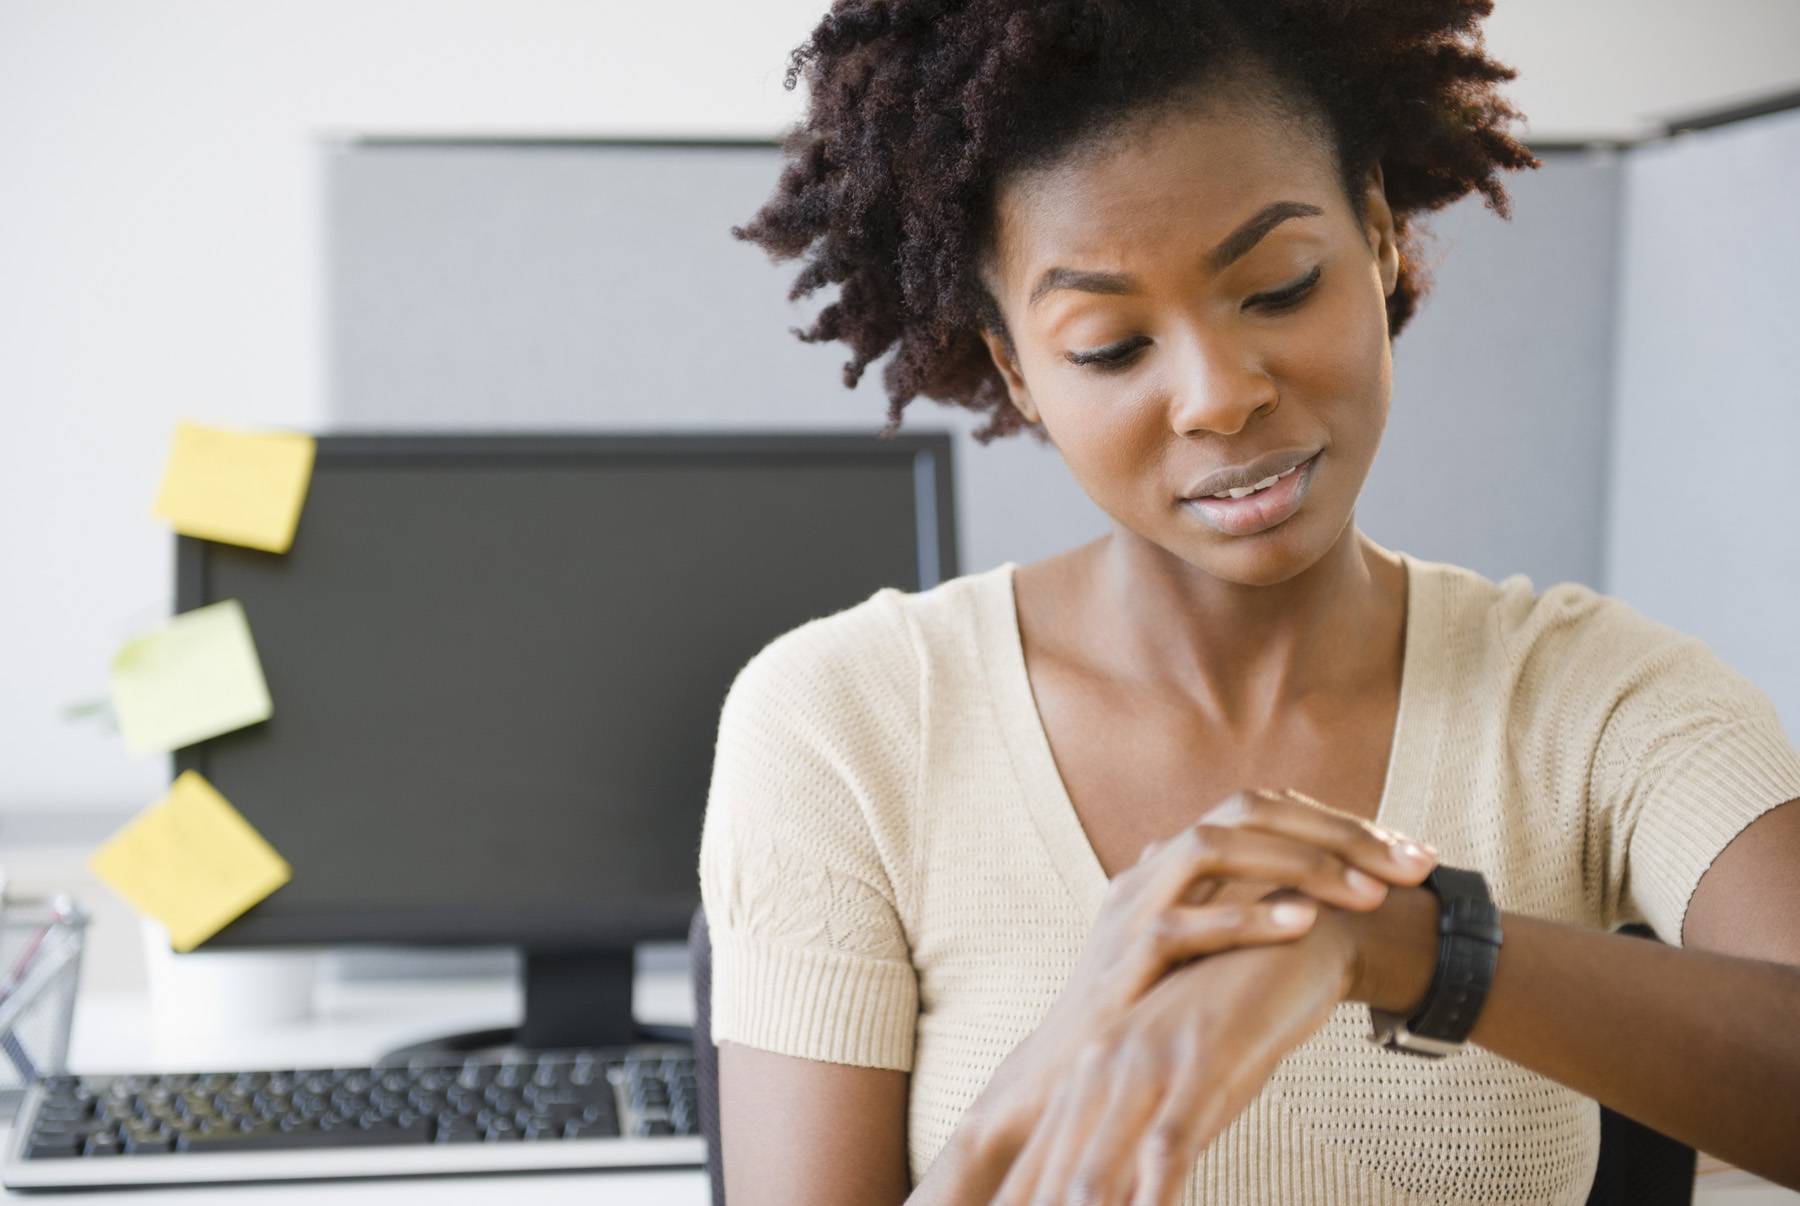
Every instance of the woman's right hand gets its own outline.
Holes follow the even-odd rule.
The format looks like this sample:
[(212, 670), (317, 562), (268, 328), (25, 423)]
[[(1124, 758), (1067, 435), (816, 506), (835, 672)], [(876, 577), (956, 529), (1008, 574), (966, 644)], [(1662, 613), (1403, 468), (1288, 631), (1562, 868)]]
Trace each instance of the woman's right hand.
[[(1388, 885), (1417, 885), (1437, 861), (1429, 849), (1292, 791), (1251, 789), (1234, 793), (1203, 813), (1196, 823), (1146, 847), (1136, 864), (1111, 879), (1095, 926), (1064, 989), (1041, 1024), (1004, 1062), (979, 1100), (984, 1147), (1027, 1135), (1057, 1081), (1085, 1039), (1104, 1032), (1170, 970), (1195, 958), (1236, 947), (1294, 941), (1310, 929), (1319, 901), (1353, 911), (1369, 911), (1384, 901)], [(1232, 899), (1230, 888), (1241, 881), (1255, 881), (1258, 897), (1288, 888), (1303, 892), (1311, 901)]]

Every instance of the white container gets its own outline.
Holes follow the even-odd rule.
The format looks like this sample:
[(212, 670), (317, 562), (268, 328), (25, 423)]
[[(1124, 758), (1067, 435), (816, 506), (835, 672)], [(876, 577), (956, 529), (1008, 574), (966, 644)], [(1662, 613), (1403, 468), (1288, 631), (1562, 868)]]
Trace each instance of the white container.
[(173, 1035), (241, 1034), (312, 1019), (313, 999), (321, 953), (317, 948), (219, 950), (178, 953), (171, 948), (166, 928), (151, 918), (140, 918), (152, 1019), (157, 1032)]

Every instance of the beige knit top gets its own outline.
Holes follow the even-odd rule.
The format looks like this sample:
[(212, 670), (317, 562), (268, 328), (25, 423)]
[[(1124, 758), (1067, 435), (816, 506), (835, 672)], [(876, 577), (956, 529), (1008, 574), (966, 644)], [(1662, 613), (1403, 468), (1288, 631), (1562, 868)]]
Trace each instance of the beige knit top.
[[(1099, 910), (1107, 881), (1061, 781), (1028, 684), (1009, 563), (914, 593), (890, 589), (775, 638), (740, 670), (723, 705), (698, 870), (713, 946), (712, 1035), (787, 1055), (910, 1072), (908, 1155), (916, 1183), (1007, 1053), (1034, 1029), (1060, 992)], [(1446, 863), (1480, 869), (1504, 911), (1606, 927), (1640, 919), (1677, 944), (1688, 897), (1715, 856), (1757, 815), (1800, 794), (1800, 760), (1766, 694), (1695, 639), (1585, 586), (1565, 581), (1537, 594), (1524, 574), (1495, 583), (1467, 568), (1402, 555), (1410, 583), (1401, 696), (1378, 823), (1435, 844)], [(1261, 1093), (1203, 1154), (1186, 1189), (1186, 1203), (1583, 1203), (1599, 1148), (1597, 1103), (1473, 1045), (1442, 1061), (1382, 1050), (1367, 1042), (1367, 1008), (1342, 1004), (1319, 1032), (1285, 1057)]]

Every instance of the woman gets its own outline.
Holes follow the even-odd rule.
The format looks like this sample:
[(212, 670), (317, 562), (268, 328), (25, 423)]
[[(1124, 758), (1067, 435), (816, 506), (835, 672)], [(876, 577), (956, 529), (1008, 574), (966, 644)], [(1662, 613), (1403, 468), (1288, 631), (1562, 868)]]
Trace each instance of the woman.
[[(1733, 1163), (1800, 1186), (1800, 887), (1800, 761), (1765, 695), (1696, 640), (1573, 582), (1544, 590), (1381, 549), (1352, 520), (1390, 405), (1390, 345), (1423, 294), (1409, 220), (1477, 188), (1506, 217), (1497, 171), (1538, 165), (1500, 126), (1516, 113), (1494, 91), (1513, 72), (1483, 56), (1478, 26), (1488, 0), (868, 1), (838, 4), (793, 57), (811, 95), (777, 194), (739, 234), (781, 257), (811, 256), (792, 293), (842, 286), (804, 339), (848, 342), (847, 385), (888, 349), (889, 428), (918, 393), (989, 414), (981, 442), (1026, 429), (1050, 442), (1115, 527), (1105, 538), (1029, 566), (1006, 565), (912, 594), (891, 590), (781, 636), (743, 667), (724, 705), (699, 868), (712, 937), (724, 1159), (731, 1206), (760, 1202), (1583, 1202), (1595, 1173), (1598, 1101)], [(1500, 923), (1454, 939), (1480, 974), (1439, 967), (1438, 917), (1457, 871), (1486, 883)], [(1465, 991), (1440, 1059), (1370, 1040), (1372, 1018), (1430, 1030), (1430, 995)], [(1643, 919), (1664, 945), (1607, 932)]]

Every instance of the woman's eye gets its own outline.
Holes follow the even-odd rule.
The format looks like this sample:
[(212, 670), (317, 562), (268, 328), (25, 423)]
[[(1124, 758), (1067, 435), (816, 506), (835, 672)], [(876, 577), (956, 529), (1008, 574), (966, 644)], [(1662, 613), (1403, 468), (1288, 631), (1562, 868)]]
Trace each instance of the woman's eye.
[[(1079, 366), (1090, 366), (1101, 372), (1119, 371), (1131, 363), (1139, 350), (1151, 341), (1142, 336), (1092, 351), (1070, 351), (1065, 354), (1067, 360)], [(1248, 304), (1258, 306), (1266, 311), (1278, 312), (1294, 308), (1312, 292), (1322, 275), (1322, 266), (1316, 266), (1303, 278), (1287, 288), (1253, 297)]]
[(1321, 274), (1321, 266), (1315, 266), (1306, 277), (1292, 285), (1278, 291), (1263, 294), (1251, 299), (1251, 304), (1259, 304), (1264, 310), (1277, 311), (1291, 308), (1296, 305), (1310, 293), (1320, 278)]
[(1092, 351), (1084, 352), (1073, 351), (1066, 353), (1066, 359), (1077, 365), (1093, 365), (1100, 371), (1116, 371), (1130, 362), (1138, 350), (1149, 341), (1143, 337)]

